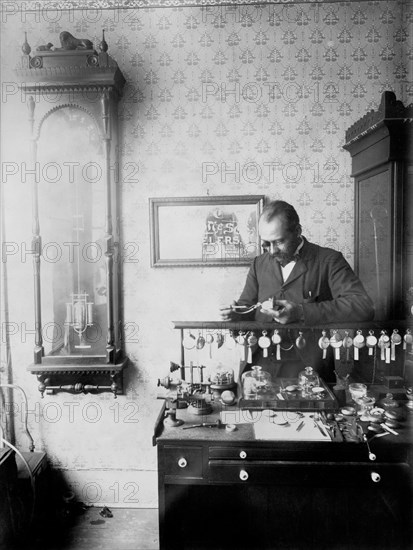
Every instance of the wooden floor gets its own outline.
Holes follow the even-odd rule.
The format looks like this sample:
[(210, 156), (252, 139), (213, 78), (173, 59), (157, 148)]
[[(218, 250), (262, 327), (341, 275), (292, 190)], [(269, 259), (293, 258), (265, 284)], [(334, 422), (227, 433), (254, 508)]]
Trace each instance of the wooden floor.
[(37, 536), (29, 542), (20, 546), (13, 546), (11, 550), (150, 550), (159, 550), (158, 523), (158, 509), (136, 509), (116, 508), (110, 509), (114, 517), (110, 518), (101, 517), (100, 513), (103, 509), (91, 507), (87, 509), (81, 514), (77, 515), (67, 528), (54, 536), (54, 541), (47, 540), (48, 537)]

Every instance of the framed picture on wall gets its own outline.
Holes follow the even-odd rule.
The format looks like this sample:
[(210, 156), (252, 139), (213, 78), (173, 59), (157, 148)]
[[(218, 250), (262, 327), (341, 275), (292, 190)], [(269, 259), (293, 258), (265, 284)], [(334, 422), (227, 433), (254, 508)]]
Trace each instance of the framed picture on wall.
[(156, 198), (149, 198), (150, 208), (151, 261), (151, 267), (184, 266), (208, 266), (249, 265), (254, 257), (261, 253), (260, 241), (258, 233), (258, 222), (264, 203), (264, 195), (243, 195), (241, 196), (223, 196)]

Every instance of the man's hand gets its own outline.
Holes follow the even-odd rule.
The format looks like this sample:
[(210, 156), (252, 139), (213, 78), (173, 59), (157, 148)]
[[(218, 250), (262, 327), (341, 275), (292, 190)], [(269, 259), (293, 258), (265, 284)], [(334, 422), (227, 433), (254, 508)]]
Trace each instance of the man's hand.
[(298, 322), (304, 320), (303, 315), (303, 309), (301, 305), (294, 302), (289, 301), (285, 300), (274, 300), (274, 308), (265, 309), (261, 309), (261, 313), (281, 324), (284, 324)]
[(221, 320), (224, 321), (229, 321), (233, 320), (236, 316), (235, 310), (231, 307), (237, 305), (235, 301), (234, 301), (229, 305), (224, 305), (220, 306), (219, 311)]

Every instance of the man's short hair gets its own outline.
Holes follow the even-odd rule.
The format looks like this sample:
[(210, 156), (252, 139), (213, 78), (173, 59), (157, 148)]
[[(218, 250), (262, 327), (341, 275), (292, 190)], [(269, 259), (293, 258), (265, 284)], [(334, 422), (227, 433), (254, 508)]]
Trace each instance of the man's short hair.
[(300, 221), (299, 217), (294, 207), (288, 203), (284, 201), (280, 200), (276, 200), (268, 203), (264, 208), (261, 215), (261, 219), (263, 219), (269, 223), (274, 217), (279, 216), (283, 217), (288, 231), (291, 232), (295, 231), (297, 227), (301, 228)]

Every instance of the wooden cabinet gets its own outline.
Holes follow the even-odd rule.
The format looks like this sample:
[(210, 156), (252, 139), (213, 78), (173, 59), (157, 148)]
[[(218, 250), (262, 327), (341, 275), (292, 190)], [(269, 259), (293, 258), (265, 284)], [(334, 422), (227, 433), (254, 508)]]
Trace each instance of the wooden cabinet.
[(387, 91), (383, 93), (379, 110), (369, 112), (347, 130), (344, 148), (352, 155), (352, 173), (355, 183), (355, 270), (375, 304), (377, 320), (404, 319), (413, 315), (413, 225), (411, 213), (413, 212), (413, 105), (406, 107), (395, 97), (393, 92)]
[(27, 102), (31, 161), (37, 172), (30, 171), (30, 186), (32, 194), (33, 210), (31, 251), (33, 259), (35, 331), (34, 346), (34, 362), (27, 369), (38, 378), (40, 395), (64, 391), (73, 393), (112, 392), (115, 397), (123, 392), (123, 370), (128, 363), (124, 353), (121, 289), (122, 270), (120, 225), (119, 176), (117, 108), (126, 81), (115, 60), (107, 53), (108, 45), (103, 37), (96, 52), (91, 41), (84, 41), (80, 48), (75, 49), (76, 39), (64, 30), (60, 35), (61, 47), (53, 50), (43, 49), (32, 54), (27, 39), (24, 45), (21, 66), (17, 71), (23, 96)]
[[(371, 446), (377, 456), (375, 463), (369, 460), (365, 443), (256, 441), (252, 424), (239, 425), (237, 431), (229, 433), (221, 429), (195, 428), (184, 432), (183, 427), (165, 427), (157, 439), (158, 455), (160, 540), (161, 549), (200, 550), (249, 549), (260, 550), (365, 548), (406, 550), (411, 547), (412, 520), (410, 516), (412, 501), (411, 485), (412, 481), (410, 436), (411, 426), (406, 422), (398, 437), (392, 436), (373, 441)], [(179, 411), (179, 416), (188, 424), (199, 422), (199, 417), (192, 416), (188, 411)], [(207, 418), (214, 421), (216, 413)]]

